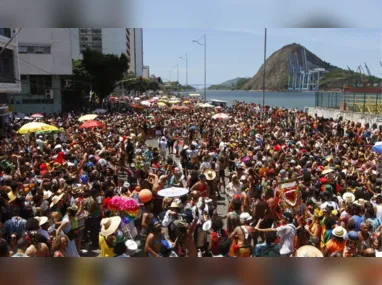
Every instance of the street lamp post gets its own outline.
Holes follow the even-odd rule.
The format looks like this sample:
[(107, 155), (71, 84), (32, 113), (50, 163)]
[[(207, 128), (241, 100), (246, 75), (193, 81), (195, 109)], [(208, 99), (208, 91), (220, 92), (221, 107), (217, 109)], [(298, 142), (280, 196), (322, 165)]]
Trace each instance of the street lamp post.
[(177, 69), (177, 81), (179, 84), (179, 70), (178, 66), (180, 65), (177, 64), (176, 66), (172, 66), (172, 67)]
[[(204, 100), (206, 100), (206, 35), (204, 35), (204, 36), (197, 40), (194, 40), (192, 41), (202, 46), (204, 46)], [(204, 39), (204, 44), (202, 44), (199, 42), (203, 37)]]
[(266, 66), (266, 52), (267, 34), (267, 28), (265, 28), (264, 48), (264, 56), (263, 73), (263, 79), (262, 102), (262, 107), (263, 119), (265, 116), (265, 84)]
[(188, 85), (188, 57), (186, 52), (185, 56), (181, 57), (178, 57), (181, 59), (186, 61), (186, 88)]

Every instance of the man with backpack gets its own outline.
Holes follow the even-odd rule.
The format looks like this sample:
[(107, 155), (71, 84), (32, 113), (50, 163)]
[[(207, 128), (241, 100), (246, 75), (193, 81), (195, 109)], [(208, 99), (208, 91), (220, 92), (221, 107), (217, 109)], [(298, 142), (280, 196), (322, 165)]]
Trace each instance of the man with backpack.
[(276, 232), (267, 232), (265, 235), (265, 242), (260, 244), (257, 244), (255, 248), (255, 252), (251, 255), (254, 257), (279, 257), (280, 255), (279, 248), (277, 244), (275, 242), (277, 238), (277, 236)]

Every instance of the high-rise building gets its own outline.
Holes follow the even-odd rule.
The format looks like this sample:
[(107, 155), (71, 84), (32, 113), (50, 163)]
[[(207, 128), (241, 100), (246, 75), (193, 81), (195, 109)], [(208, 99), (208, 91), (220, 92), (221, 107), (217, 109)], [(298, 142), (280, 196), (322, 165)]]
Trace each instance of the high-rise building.
[(148, 66), (143, 66), (143, 77), (149, 79), (150, 77), (150, 67)]
[(139, 28), (131, 28), (130, 31), (130, 62), (129, 71), (131, 71), (137, 76), (143, 76), (143, 29)]
[(36, 112), (43, 113), (60, 113), (62, 109), (61, 89), (65, 87), (61, 85), (61, 75), (72, 75), (72, 37), (69, 29), (53, 28), (23, 28), (18, 34), (18, 55), (20, 68), (21, 88), (20, 94), (8, 96), (8, 100), (15, 112), (19, 112), (27, 114)]
[(9, 117), (11, 113), (8, 104), (8, 96), (12, 94), (19, 93), (21, 90), (21, 85), (19, 71), (18, 48), (18, 34), (17, 34), (18, 29), (8, 28), (0, 28), (0, 128), (7, 124), (9, 121)]

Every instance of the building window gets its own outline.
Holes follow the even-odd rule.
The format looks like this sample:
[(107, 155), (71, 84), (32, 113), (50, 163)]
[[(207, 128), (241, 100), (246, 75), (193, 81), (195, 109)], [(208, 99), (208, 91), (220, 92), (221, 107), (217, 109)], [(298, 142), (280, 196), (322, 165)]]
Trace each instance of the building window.
[(87, 37), (83, 36), (81, 36), (80, 39), (82, 41), (86, 41), (89, 39)]
[(20, 45), (18, 49), (18, 52), (21, 53), (41, 54), (50, 54), (51, 52), (51, 46), (26, 46)]
[(80, 33), (86, 33), (87, 31), (87, 29), (85, 28), (81, 28), (80, 31)]
[(6, 37), (11, 38), (11, 29), (9, 28), (0, 28), (0, 35)]
[(100, 29), (92, 29), (92, 32), (96, 34), (99, 34), (103, 31)]
[(13, 62), (14, 64), (14, 60), (13, 51), (9, 49), (5, 49), (3, 53), (1, 54), (0, 59), (0, 83), (15, 83), (14, 67)]
[(22, 99), (22, 103), (25, 104), (54, 104), (54, 100), (52, 99)]
[(45, 93), (45, 89), (51, 89), (52, 87), (52, 77), (50, 76), (35, 75), (31, 75), (29, 76), (30, 88), (30, 93), (33, 95), (44, 95)]
[(97, 36), (93, 36), (93, 41), (100, 41), (103, 39), (101, 37)]

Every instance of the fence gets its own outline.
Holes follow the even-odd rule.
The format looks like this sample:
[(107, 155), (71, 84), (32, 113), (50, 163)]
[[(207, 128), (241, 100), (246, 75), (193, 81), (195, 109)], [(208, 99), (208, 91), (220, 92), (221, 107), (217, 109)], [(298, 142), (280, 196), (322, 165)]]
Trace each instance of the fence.
[(315, 97), (315, 106), (317, 107), (339, 109), (342, 111), (347, 111), (352, 112), (373, 114), (382, 115), (382, 94), (380, 93), (373, 94), (361, 93), (353, 93), (347, 92), (343, 93), (339, 92), (316, 92)]

